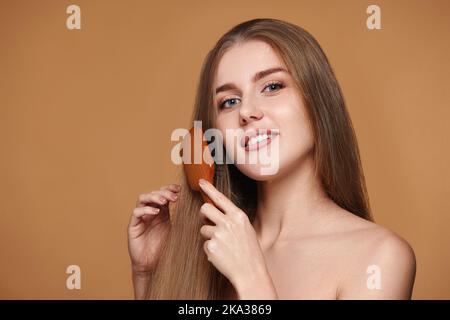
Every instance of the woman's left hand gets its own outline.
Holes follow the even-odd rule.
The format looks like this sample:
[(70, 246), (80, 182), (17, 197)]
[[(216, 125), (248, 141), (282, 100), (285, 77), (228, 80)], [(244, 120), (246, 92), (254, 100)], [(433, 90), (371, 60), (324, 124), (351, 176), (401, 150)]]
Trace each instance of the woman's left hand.
[[(220, 192), (210, 183), (201, 179), (199, 184), (201, 188), (208, 196), (213, 201), (216, 206), (207, 203), (203, 204), (200, 210), (200, 214), (203, 215), (203, 221), (206, 217), (216, 225), (203, 225), (200, 230), (201, 235), (207, 239), (204, 244), (204, 249), (210, 262), (232, 283), (241, 298), (250, 299), (259, 297), (271, 299), (276, 297), (275, 290), (271, 279), (266, 267), (264, 256), (260, 246), (254, 229), (249, 220), (248, 216), (224, 195)], [(262, 289), (265, 290), (265, 296), (261, 297), (261, 292), (254, 292)]]

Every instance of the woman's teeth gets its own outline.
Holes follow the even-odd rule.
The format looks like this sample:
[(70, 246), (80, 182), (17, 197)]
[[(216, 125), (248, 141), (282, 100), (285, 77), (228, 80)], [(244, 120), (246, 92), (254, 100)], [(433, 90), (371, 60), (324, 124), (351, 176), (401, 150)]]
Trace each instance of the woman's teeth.
[(266, 134), (261, 134), (263, 135), (259, 135), (255, 137), (250, 138), (248, 144), (246, 145), (250, 146), (263, 141), (269, 138), (270, 137)]

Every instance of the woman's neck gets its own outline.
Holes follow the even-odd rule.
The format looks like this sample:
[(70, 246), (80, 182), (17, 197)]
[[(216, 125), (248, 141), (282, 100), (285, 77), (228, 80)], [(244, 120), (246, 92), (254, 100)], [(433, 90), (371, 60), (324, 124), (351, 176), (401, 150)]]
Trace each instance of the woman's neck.
[(314, 166), (313, 153), (310, 153), (308, 156), (292, 166), (292, 168), (286, 168), (285, 172), (279, 174), (276, 178), (266, 181), (258, 182), (258, 199), (256, 215), (253, 224), (259, 240), (263, 248), (272, 246), (277, 240), (288, 237), (294, 230), (296, 235), (306, 234), (313, 222), (318, 219), (319, 208), (330, 203), (331, 200), (327, 197), (322, 187), (319, 179), (314, 172)]

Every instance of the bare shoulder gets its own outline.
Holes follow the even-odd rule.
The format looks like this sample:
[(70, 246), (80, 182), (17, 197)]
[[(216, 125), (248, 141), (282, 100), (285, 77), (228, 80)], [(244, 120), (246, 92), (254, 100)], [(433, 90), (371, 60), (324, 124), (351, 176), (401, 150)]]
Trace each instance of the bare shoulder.
[[(340, 230), (341, 247), (348, 250), (342, 253), (343, 257), (342, 276), (338, 296), (342, 299), (407, 299), (411, 297), (416, 271), (416, 261), (414, 251), (407, 241), (389, 229), (354, 215), (344, 210), (338, 214), (342, 217), (337, 224), (337, 230)], [(375, 281), (371, 287), (370, 281)]]
[(415, 255), (413, 249), (407, 241), (391, 230), (375, 223), (359, 217), (343, 209), (345, 217), (341, 220), (342, 222), (340, 227), (343, 231), (346, 239), (358, 246), (358, 251), (367, 252), (366, 258), (380, 261), (408, 264), (415, 263)]
[(410, 259), (414, 257), (413, 249), (407, 241), (391, 230), (375, 223), (359, 217), (345, 210), (341, 210), (340, 214), (342, 218), (339, 218), (339, 223), (336, 223), (336, 230), (341, 231), (347, 240), (359, 243), (366, 251), (371, 253), (374, 255), (388, 259), (392, 258), (397, 259)]

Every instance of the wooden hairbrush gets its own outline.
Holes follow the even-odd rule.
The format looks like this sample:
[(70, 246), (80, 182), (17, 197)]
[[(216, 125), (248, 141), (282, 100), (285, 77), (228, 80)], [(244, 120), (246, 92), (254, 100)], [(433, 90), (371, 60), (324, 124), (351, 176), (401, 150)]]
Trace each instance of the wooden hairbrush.
[(189, 186), (192, 190), (200, 192), (205, 203), (214, 204), (210, 198), (205, 194), (198, 184), (199, 179), (204, 179), (213, 184), (215, 168), (214, 160), (209, 149), (207, 142), (203, 140), (203, 132), (201, 128), (193, 126), (184, 138), (181, 145), (182, 149), (180, 154), (183, 160), (183, 166), (186, 178)]

